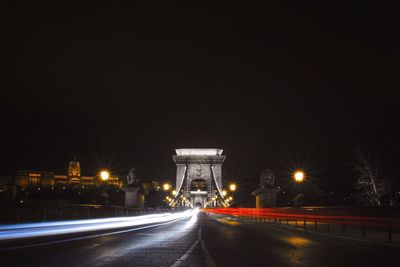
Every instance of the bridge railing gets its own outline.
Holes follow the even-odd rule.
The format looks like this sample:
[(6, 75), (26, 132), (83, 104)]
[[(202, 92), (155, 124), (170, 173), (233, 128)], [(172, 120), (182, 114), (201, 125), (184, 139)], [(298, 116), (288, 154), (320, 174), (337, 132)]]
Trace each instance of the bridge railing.
[(204, 211), (208, 213), (222, 214), (234, 216), (242, 219), (290, 226), (296, 228), (301, 228), (305, 231), (311, 231), (324, 232), (336, 234), (349, 235), (366, 238), (368, 233), (370, 238), (381, 239), (383, 234), (387, 241), (392, 241), (395, 234), (400, 240), (400, 216), (391, 210), (373, 210), (329, 208), (312, 207), (310, 208), (263, 208), (259, 209), (255, 208), (225, 208), (205, 209)]

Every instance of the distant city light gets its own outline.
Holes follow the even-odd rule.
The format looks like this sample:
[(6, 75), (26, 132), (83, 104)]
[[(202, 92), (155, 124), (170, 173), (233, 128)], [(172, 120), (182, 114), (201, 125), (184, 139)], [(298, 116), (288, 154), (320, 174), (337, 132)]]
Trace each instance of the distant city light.
[(227, 191), (225, 190), (222, 191), (222, 196), (226, 197), (225, 196), (227, 195)]
[(164, 183), (163, 185), (163, 189), (164, 191), (168, 191), (171, 187), (171, 185), (167, 183)]
[(173, 190), (172, 193), (173, 196), (176, 196), (177, 195), (177, 191), (175, 190)]

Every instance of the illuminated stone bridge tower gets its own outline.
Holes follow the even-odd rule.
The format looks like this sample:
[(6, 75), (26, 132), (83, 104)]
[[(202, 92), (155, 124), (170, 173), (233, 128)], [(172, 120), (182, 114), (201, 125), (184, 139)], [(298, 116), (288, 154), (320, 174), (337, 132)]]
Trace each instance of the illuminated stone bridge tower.
[(213, 207), (222, 206), (227, 207), (229, 205), (222, 194), (222, 165), (225, 159), (222, 149), (176, 149), (176, 154), (173, 158), (177, 166), (176, 187), (176, 193), (175, 198), (171, 201), (171, 206), (179, 206), (204, 207), (210, 206)]

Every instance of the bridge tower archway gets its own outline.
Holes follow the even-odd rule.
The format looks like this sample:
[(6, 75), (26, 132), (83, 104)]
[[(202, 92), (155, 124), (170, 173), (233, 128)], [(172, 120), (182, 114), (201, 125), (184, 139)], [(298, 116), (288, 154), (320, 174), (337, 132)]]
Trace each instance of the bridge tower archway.
[(229, 206), (222, 195), (222, 165), (225, 159), (222, 149), (176, 149), (176, 154), (173, 158), (177, 166), (176, 187), (177, 194), (172, 204), (173, 206), (180, 205), (194, 207), (200, 205), (204, 207), (210, 206), (215, 207), (222, 206), (226, 207)]

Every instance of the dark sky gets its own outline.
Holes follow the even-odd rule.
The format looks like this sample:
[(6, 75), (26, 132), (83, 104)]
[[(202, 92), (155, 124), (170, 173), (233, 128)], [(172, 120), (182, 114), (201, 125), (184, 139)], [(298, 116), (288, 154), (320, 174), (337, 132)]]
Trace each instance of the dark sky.
[(294, 168), (304, 167), (318, 184), (333, 186), (351, 185), (356, 175), (351, 171), (352, 151), (358, 145), (380, 163), (392, 179), (399, 161), (400, 105), (399, 75), (400, 49), (398, 8), (370, 2), (354, 6), (323, 3), (295, 4), (267, 4), (256, 6), (243, 1), (237, 4), (230, 2), (170, 3), (147, 1), (143, 4), (129, 5), (114, 1), (71, 4), (8, 1), (2, 20), (4, 67), (0, 98), (0, 168), (2, 173), (13, 173), (18, 169), (47, 169), (64, 173), (68, 161), (76, 154), (86, 174), (92, 174), (100, 167), (106, 166), (123, 175), (134, 165), (145, 180), (172, 178), (175, 172), (171, 156), (175, 148), (192, 147), (224, 147), (227, 158), (223, 171), (229, 179), (239, 179), (246, 187), (256, 187), (260, 170), (271, 168), (282, 175)]

